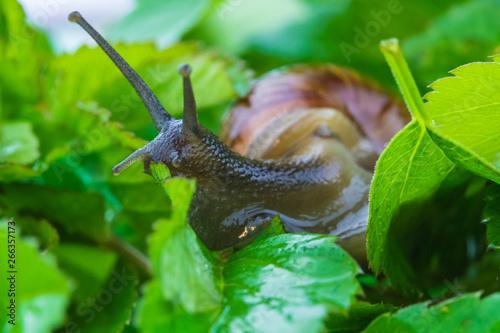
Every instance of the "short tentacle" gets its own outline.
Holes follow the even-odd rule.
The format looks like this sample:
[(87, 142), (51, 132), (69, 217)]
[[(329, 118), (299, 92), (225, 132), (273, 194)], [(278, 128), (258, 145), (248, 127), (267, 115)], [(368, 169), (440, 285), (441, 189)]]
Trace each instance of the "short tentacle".
[(166, 111), (152, 91), (142, 79), (105, 39), (85, 20), (79, 12), (75, 11), (68, 16), (69, 21), (79, 24), (97, 43), (115, 64), (137, 92), (147, 109), (158, 131), (165, 127), (172, 118), (172, 116)]
[(136, 151), (129, 156), (123, 161), (114, 167), (112, 171), (114, 175), (117, 175), (134, 163), (138, 161), (144, 161), (149, 158), (149, 153), (148, 153), (146, 148), (147, 146), (144, 147)]
[(181, 64), (179, 67), (179, 72), (183, 78), (183, 91), (184, 99), (183, 122), (183, 131), (185, 131), (193, 133), (197, 133), (199, 128), (199, 124), (196, 105), (195, 99), (191, 82), (190, 77), (191, 71), (191, 67), (186, 64)]

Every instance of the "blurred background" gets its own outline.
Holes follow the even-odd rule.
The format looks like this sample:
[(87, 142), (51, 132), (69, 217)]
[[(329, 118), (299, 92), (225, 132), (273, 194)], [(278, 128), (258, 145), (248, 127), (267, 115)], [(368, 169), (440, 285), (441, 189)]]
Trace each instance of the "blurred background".
[(422, 88), (444, 75), (454, 67), (473, 61), (487, 61), (486, 56), (498, 53), (500, 23), (498, 19), (500, 2), (496, 0), (426, 1), (396, 0), (387, 1), (339, 0), (278, 0), (270, 2), (263, 0), (168, 0), (115, 0), (111, 1), (83, 0), (20, 0), (26, 11), (29, 22), (48, 33), (50, 42), (56, 53), (73, 52), (82, 44), (93, 45), (93, 41), (76, 26), (67, 23), (67, 13), (77, 9), (111, 41), (128, 43), (154, 41), (159, 48), (165, 48), (181, 40), (201, 41), (206, 47), (215, 47), (218, 51), (242, 58), (259, 74), (284, 65), (300, 62), (329, 62), (347, 65), (381, 80), (386, 84), (394, 86), (378, 49), (379, 40), (394, 37), (400, 38), (406, 56), (419, 83)]
[[(273, 69), (297, 63), (333, 63), (351, 68), (375, 80), (399, 96), (397, 87), (379, 48), (381, 39), (397, 37), (423, 96), (428, 90), (427, 86), (462, 64), (489, 60), (487, 56), (500, 53), (500, 0), (382, 1), (354, 0), (133, 0), (114, 1), (82, 0), (19, 0), (1, 0), (0, 5), (0, 218), (4, 221), (14, 217), (22, 235), (36, 239), (37, 252), (27, 245), (19, 250), (31, 267), (24, 266), (26, 301), (35, 307), (25, 332), (40, 332), (73, 321), (85, 332), (117, 332), (125, 325), (133, 333), (129, 319), (138, 295), (133, 284), (90, 322), (78, 312), (78, 305), (86, 304), (112, 277), (112, 272), (130, 268), (122, 253), (130, 245), (145, 255), (155, 221), (170, 214), (170, 205), (161, 188), (147, 175), (141, 173), (143, 166), (137, 163), (116, 177), (111, 174), (112, 167), (156, 136), (157, 132), (134, 91), (113, 64), (78, 25), (67, 21), (68, 14), (76, 9), (109, 40), (155, 92), (168, 111), (175, 116), (181, 116), (182, 92), (177, 66), (185, 61), (193, 66), (193, 82), (201, 123), (218, 134), (229, 108), (236, 99), (249, 91), (252, 80)], [(466, 269), (462, 262), (443, 263), (439, 258), (430, 263), (426, 256), (422, 267), (448, 275)], [(442, 230), (434, 230), (442, 252), (450, 251), (447, 243), (440, 240)], [(59, 296), (41, 301), (37, 297), (55, 293)], [(498, 281), (481, 285), (499, 289)], [(136, 278), (140, 280), (141, 272), (131, 272)], [(449, 227), (448, 236), (453, 237), (454, 228)], [(497, 260), (490, 266), (498, 269)]]

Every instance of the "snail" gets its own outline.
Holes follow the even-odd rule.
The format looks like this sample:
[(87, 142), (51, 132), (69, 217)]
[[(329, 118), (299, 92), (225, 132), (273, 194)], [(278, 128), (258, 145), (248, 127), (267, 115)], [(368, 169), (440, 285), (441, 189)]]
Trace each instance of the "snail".
[(184, 108), (182, 120), (171, 117), (142, 79), (87, 21), (77, 11), (69, 14), (69, 20), (77, 23), (88, 32), (126, 77), (143, 101), (159, 133), (157, 137), (113, 168), (115, 176), (135, 162), (143, 160), (145, 172), (150, 174), (150, 163), (164, 163), (173, 177), (184, 177), (197, 179), (197, 185), (188, 214), (188, 221), (200, 240), (212, 251), (249, 244), (278, 214), (287, 232), (333, 234), (339, 237), (338, 243), (359, 261), (365, 260), (365, 236), (368, 213), (368, 196), (374, 165), (385, 144), (411, 119), (404, 105), (386, 93), (376, 84), (350, 70), (330, 65), (298, 65), (285, 69), (274, 71), (257, 81), (249, 95), (237, 102), (225, 123), (220, 139), (199, 123), (194, 95), (190, 79), (191, 68), (183, 63), (178, 69), (183, 81)]

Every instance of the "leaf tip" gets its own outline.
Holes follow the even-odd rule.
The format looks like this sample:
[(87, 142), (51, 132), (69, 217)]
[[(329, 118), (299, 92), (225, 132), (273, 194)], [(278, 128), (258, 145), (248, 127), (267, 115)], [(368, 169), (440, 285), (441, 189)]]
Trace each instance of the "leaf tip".
[(489, 56), (489, 58), (490, 58), (494, 61), (498, 63), (500, 63), (500, 54), (496, 54), (496, 55)]

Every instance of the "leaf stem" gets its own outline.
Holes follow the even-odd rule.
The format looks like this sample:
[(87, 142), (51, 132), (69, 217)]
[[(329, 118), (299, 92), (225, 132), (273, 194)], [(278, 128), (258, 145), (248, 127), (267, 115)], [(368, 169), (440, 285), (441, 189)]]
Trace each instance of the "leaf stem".
[(149, 279), (153, 277), (150, 260), (141, 252), (129, 243), (125, 242), (120, 239), (116, 237), (109, 237), (104, 240), (103, 243), (104, 246), (117, 253), (123, 258), (137, 267), (145, 278)]
[(414, 79), (405, 60), (396, 38), (384, 40), (380, 42), (380, 48), (394, 76), (406, 103), (413, 117), (421, 123), (424, 121), (425, 114), (423, 101)]

